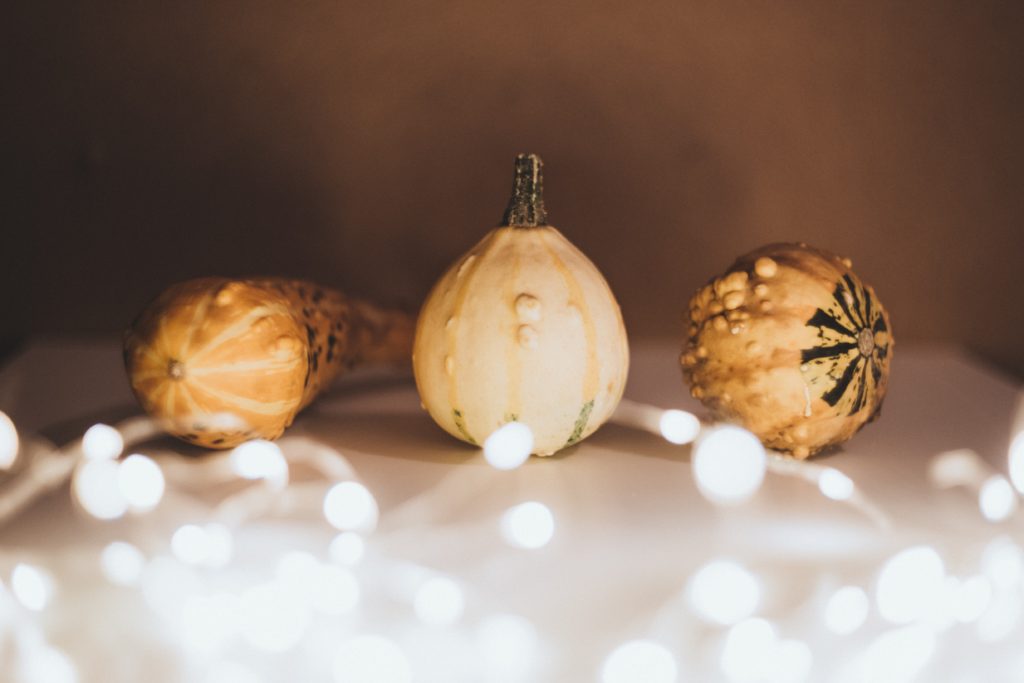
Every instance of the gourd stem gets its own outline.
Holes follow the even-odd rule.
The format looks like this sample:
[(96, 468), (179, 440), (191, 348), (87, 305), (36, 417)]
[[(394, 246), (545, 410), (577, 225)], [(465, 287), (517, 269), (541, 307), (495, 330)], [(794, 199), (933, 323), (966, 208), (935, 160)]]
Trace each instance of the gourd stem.
[(504, 214), (502, 225), (521, 228), (527, 228), (547, 225), (547, 218), (543, 198), (543, 177), (542, 170), (543, 162), (537, 154), (521, 154), (516, 157), (513, 190), (508, 206)]

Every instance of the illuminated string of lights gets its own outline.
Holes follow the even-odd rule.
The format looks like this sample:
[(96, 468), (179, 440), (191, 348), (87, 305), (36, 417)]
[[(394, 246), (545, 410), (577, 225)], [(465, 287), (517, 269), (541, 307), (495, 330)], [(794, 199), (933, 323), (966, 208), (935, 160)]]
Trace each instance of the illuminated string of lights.
[[(243, 484), (198, 518), (174, 524), (163, 549), (122, 540), (111, 541), (96, 552), (96, 568), (111, 585), (138, 591), (152, 610), (180, 631), (182, 652), (202, 655), (206, 680), (262, 680), (260, 673), (246, 662), (215, 658), (238, 643), (270, 656), (298, 651), (327, 619), (359, 620), (358, 610), (377, 589), (369, 575), (390, 576), (396, 584), (387, 594), (403, 605), (420, 629), (465, 629), (481, 678), (500, 671), (502, 680), (534, 680), (544, 637), (534, 624), (520, 615), (478, 613), (470, 586), (456, 576), (373, 552), (380, 513), (377, 500), (338, 451), (306, 438), (250, 442), (230, 452), (194, 461), (151, 457), (135, 450), (160, 430), (145, 418), (90, 428), (81, 439), (58, 449), (32, 437), (20, 438), (12, 422), (0, 412), (0, 460), (16, 474), (0, 494), (0, 519), (22, 508), (38, 494), (69, 481), (78, 506), (97, 521), (157, 514), (175, 518), (173, 502), (195, 478)], [(924, 670), (938, 655), (943, 637), (953, 628), (971, 627), (980, 642), (1002, 643), (1019, 631), (1024, 607), (1024, 550), (1008, 536), (988, 542), (974, 564), (959, 563), (964, 574), (956, 575), (938, 547), (908, 543), (878, 565), (877, 571), (820, 593), (816, 608), (798, 635), (796, 623), (764, 615), (766, 597), (775, 589), (770, 575), (739, 559), (711, 558), (680, 584), (687, 610), (718, 645), (713, 665), (728, 681), (810, 681), (820, 632), (839, 638), (866, 630), (873, 614), (879, 623), (860, 651), (845, 662), (852, 680), (900, 680)], [(824, 497), (853, 505), (881, 525), (888, 522), (847, 475), (832, 467), (789, 459), (766, 451), (746, 431), (730, 425), (702, 425), (692, 414), (633, 404), (617, 420), (659, 435), (674, 444), (693, 444), (690, 464), (699, 491), (716, 506), (738, 506), (756, 494), (767, 473), (800, 478), (816, 486)], [(271, 574), (228, 591), (218, 576), (233, 572), (244, 526), (269, 510), (285, 514), (299, 509), (292, 502), (319, 496), (321, 522), (334, 533), (323, 549), (324, 560), (309, 552), (289, 549), (270, 564)], [(408, 682), (423, 662), (413, 643), (389, 631), (357, 628), (342, 632), (322, 657), (336, 681)], [(642, 680), (672, 683), (693, 674), (693, 653), (665, 633), (637, 634), (609, 650), (596, 667), (602, 683)], [(1013, 516), (988, 513), (983, 499), (1014, 494), (1024, 440), (1019, 434), (1008, 452), (1009, 475), (994, 495), (991, 482), (1000, 475), (973, 455), (940, 453), (929, 473), (937, 488), (965, 487), (978, 493), (980, 514), (993, 522)], [(6, 600), (31, 615), (60, 607), (60, 574), (41, 560), (16, 559), (0, 554), (0, 636)], [(71, 683), (77, 680), (75, 660), (46, 640), (30, 616), (17, 616), (21, 635), (16, 648), (22, 679)], [(509, 546), (527, 553), (544, 552), (558, 528), (552, 510), (539, 500), (525, 500), (495, 515), (495, 532)], [(493, 433), (481, 450), (484, 461), (497, 470), (515, 470), (527, 462), (533, 439), (527, 426), (512, 422)], [(321, 481), (292, 481), (293, 468), (301, 463), (320, 475)], [(10, 491), (22, 491), (12, 506)]]

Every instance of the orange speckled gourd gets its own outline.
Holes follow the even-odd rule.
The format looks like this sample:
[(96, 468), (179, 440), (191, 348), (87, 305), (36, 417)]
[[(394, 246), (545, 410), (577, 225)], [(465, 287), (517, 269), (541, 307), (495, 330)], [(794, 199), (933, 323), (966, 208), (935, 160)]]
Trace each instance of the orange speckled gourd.
[(172, 285), (144, 310), (125, 335), (124, 358), (131, 387), (146, 413), (159, 420), (167, 432), (191, 443), (211, 448), (228, 448), (253, 438), (277, 439), (296, 417), (340, 372), (362, 362), (408, 363), (411, 352), (413, 321), (407, 314), (384, 310), (307, 281), (279, 278), (233, 279), (209, 277)]
[(767, 446), (802, 458), (851, 438), (861, 427), (878, 416), (886, 391), (893, 348), (890, 318), (871, 288), (857, 277), (849, 260), (803, 244), (770, 244), (741, 257), (723, 274), (699, 290), (690, 301), (687, 338), (680, 361), (691, 392), (719, 419), (737, 422), (756, 434)]

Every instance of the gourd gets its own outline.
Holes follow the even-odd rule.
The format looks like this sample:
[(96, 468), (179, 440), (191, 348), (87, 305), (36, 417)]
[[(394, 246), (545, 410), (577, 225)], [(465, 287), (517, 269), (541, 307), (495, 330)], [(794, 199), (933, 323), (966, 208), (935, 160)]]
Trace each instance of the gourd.
[(620, 400), (628, 373), (628, 343), (619, 307), (607, 283), (593, 263), (545, 219), (541, 158), (533, 154), (517, 156), (512, 196), (502, 222), (449, 268), (435, 285), (421, 309), (415, 336), (413, 366), (417, 386), (424, 408), (446, 432), (470, 444), (481, 444), (495, 430), (509, 421), (520, 421), (532, 429), (534, 455), (549, 455), (581, 441), (606, 421)]
[(886, 391), (893, 348), (890, 319), (871, 287), (864, 284), (852, 270), (851, 261), (803, 244), (770, 244), (739, 258), (721, 277), (715, 278), (695, 294), (689, 303), (689, 328), (680, 363), (692, 393), (719, 419), (737, 422), (757, 435), (767, 446), (803, 458), (848, 439), (879, 414)]
[(301, 411), (342, 371), (362, 362), (408, 362), (414, 321), (406, 314), (384, 310), (307, 281), (280, 278), (232, 279), (211, 277), (191, 280), (171, 286), (143, 311), (124, 336), (124, 359), (131, 387), (146, 413), (160, 421), (166, 431), (188, 442), (211, 448), (228, 448), (253, 438), (276, 439)]

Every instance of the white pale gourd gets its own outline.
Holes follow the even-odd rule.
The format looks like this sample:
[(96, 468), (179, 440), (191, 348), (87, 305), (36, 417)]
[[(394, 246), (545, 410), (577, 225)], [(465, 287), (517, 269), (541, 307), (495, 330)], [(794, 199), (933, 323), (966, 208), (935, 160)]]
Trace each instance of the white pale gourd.
[(590, 260), (553, 227), (547, 225), (542, 196), (541, 160), (535, 154), (517, 157), (513, 194), (502, 226), (492, 230), (442, 276), (426, 300), (418, 319), (413, 359), (416, 381), (422, 403), (436, 422), (450, 434), (472, 444), (482, 444), (489, 434), (507, 422), (516, 421), (529, 425), (534, 437), (534, 454), (550, 455), (587, 437), (608, 419), (620, 400), (628, 373), (628, 343), (619, 307), (605, 279)]

